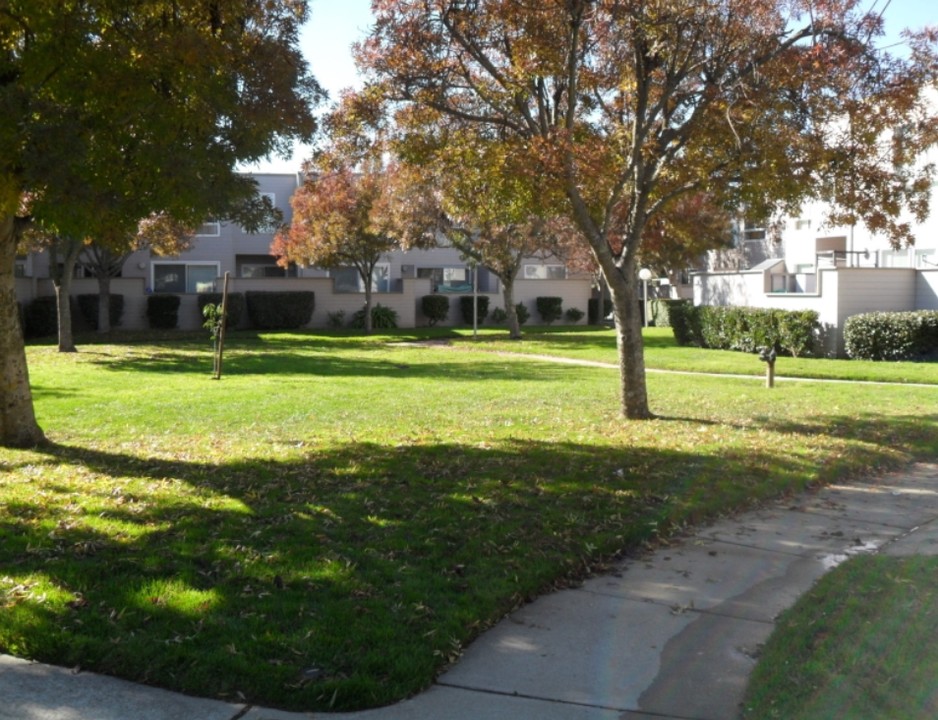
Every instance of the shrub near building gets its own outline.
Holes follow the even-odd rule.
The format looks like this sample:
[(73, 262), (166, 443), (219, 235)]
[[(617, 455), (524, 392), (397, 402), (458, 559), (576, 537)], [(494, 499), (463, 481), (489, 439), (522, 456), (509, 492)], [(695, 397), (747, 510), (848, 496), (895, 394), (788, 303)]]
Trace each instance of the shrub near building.
[(695, 306), (686, 300), (672, 300), (667, 303), (669, 319), (675, 339), (679, 345), (695, 345), (704, 348), (753, 352), (762, 347), (770, 347), (781, 353), (789, 354), (795, 357), (813, 355), (817, 350), (819, 328), (818, 315), (815, 311), (790, 311), (744, 307), (720, 306)]
[(938, 359), (938, 311), (914, 311), (910, 312), (880, 312), (860, 314), (847, 318), (844, 328), (845, 351), (850, 359), (884, 360), (899, 360)]

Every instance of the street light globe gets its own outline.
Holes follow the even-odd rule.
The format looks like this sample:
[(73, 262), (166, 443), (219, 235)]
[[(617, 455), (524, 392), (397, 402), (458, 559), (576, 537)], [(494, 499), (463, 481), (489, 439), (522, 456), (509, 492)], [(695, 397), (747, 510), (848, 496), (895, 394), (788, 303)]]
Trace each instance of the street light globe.
[(653, 275), (651, 270), (647, 268), (640, 268), (638, 275), (639, 279), (643, 281), (647, 281), (652, 279)]

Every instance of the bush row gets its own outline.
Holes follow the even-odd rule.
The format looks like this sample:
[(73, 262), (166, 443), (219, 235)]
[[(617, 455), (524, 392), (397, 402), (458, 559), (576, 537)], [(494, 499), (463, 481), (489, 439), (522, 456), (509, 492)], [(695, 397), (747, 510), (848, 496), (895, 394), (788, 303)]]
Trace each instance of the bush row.
[(755, 352), (762, 347), (774, 348), (777, 353), (795, 356), (809, 356), (817, 353), (819, 341), (819, 325), (817, 311), (794, 311), (728, 306), (694, 306), (689, 300), (666, 300), (668, 318), (678, 345), (695, 345), (700, 347), (748, 352)]
[(938, 357), (938, 311), (910, 311), (906, 312), (877, 312), (855, 315), (847, 318), (844, 327), (845, 349), (848, 357), (855, 359), (880, 360), (910, 360), (933, 359)]
[[(561, 297), (536, 297), (535, 303), (538, 313), (545, 324), (550, 324), (562, 317), (572, 324), (579, 322), (584, 316), (583, 310), (572, 308), (563, 311)], [(444, 321), (449, 317), (450, 301), (447, 295), (425, 295), (421, 300), (421, 310), (431, 326)], [(460, 314), (464, 324), (471, 325), (473, 321), (473, 296), (459, 296)], [(476, 321), (481, 325), (489, 316), (489, 296), (479, 294), (476, 298)], [(491, 312), (491, 323), (500, 324), (506, 322), (507, 314), (503, 308), (497, 308)], [(522, 302), (515, 306), (520, 325), (529, 320), (530, 312)]]
[[(55, 296), (42, 296), (34, 299), (21, 307), (21, 318), (24, 336), (28, 338), (51, 336), (56, 335), (58, 330), (57, 304)], [(72, 330), (98, 330), (98, 294), (83, 294), (71, 298)], [(111, 293), (110, 298), (110, 323), (112, 327), (119, 326), (124, 306), (124, 295)]]

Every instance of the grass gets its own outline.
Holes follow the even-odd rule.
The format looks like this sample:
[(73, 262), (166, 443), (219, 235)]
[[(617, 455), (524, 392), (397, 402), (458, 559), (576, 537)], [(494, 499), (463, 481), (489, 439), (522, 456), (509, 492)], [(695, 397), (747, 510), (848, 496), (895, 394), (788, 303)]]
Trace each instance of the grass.
[[(212, 381), (209, 343), (203, 335), (83, 345), (79, 354), (61, 354), (42, 344), (28, 348), (37, 415), (53, 444), (35, 451), (0, 450), (0, 650), (24, 657), (96, 670), (181, 691), (296, 710), (348, 710), (386, 704), (422, 689), (472, 638), (517, 605), (549, 589), (573, 583), (619, 554), (684, 526), (780, 494), (937, 454), (936, 388), (789, 382), (770, 392), (748, 379), (649, 375), (654, 421), (626, 422), (619, 419), (615, 370), (544, 363), (482, 351), (501, 344), (494, 335), (459, 352), (399, 342), (452, 333), (437, 331), (362, 338), (342, 333), (231, 334), (222, 381)], [(580, 339), (608, 355), (608, 331), (547, 332), (529, 344), (570, 356), (583, 352)], [(666, 340), (651, 331), (648, 342), (667, 356)], [(738, 358), (722, 353), (730, 370)]]
[[(504, 339), (504, 334), (484, 334), (479, 344), (492, 350), (536, 354), (559, 355), (598, 362), (617, 363), (615, 334), (612, 329), (588, 326), (526, 328), (524, 341), (519, 343)], [(934, 363), (884, 362), (786, 357), (778, 357), (775, 376), (781, 377), (934, 384), (938, 384), (938, 375)], [(753, 354), (676, 346), (671, 328), (646, 328), (644, 334), (646, 363), (648, 367), (661, 370), (765, 376), (765, 365)]]
[(938, 634), (938, 557), (897, 558), (857, 556), (827, 575), (792, 608), (783, 614), (753, 674), (744, 706), (744, 718), (801, 720), (902, 718), (906, 720), (931, 720), (938, 712), (935, 678), (938, 673), (938, 651), (930, 640)]

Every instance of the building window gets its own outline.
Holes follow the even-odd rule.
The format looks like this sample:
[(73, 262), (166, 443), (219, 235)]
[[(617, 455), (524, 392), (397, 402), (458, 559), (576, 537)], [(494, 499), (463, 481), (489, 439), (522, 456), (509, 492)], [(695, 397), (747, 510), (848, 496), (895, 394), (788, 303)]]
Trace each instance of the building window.
[(219, 263), (198, 263), (165, 262), (152, 264), (153, 281), (152, 286), (154, 293), (203, 293), (215, 291), (216, 280), (220, 274)]
[(198, 237), (220, 237), (220, 222), (212, 220), (210, 220), (203, 223), (196, 231), (195, 236)]
[(523, 266), (523, 279), (528, 280), (561, 280), (566, 278), (566, 268), (562, 265), (529, 264)]
[(14, 269), (14, 277), (23, 278), (27, 276), (26, 272), (27, 266), (27, 258), (15, 258)]
[(761, 220), (747, 220), (744, 222), (743, 235), (743, 242), (763, 242), (766, 238), (766, 233), (765, 222)]
[(795, 230), (810, 230), (812, 223), (810, 219), (797, 219), (795, 225)]
[(417, 268), (417, 277), (431, 280), (431, 292), (445, 293), (472, 292), (471, 274), (465, 266), (449, 267)]
[[(332, 270), (330, 274), (334, 282), (334, 292), (339, 293), (363, 293), (365, 289), (359, 272), (354, 268), (347, 267)], [(373, 270), (371, 288), (372, 292), (390, 292), (390, 263), (378, 263)]]

